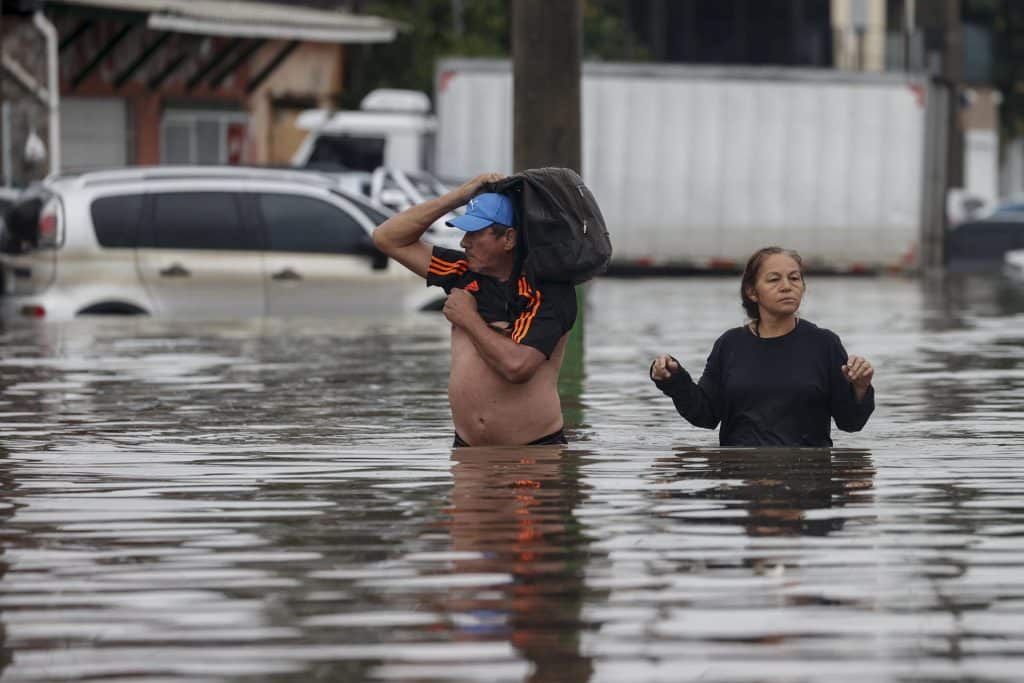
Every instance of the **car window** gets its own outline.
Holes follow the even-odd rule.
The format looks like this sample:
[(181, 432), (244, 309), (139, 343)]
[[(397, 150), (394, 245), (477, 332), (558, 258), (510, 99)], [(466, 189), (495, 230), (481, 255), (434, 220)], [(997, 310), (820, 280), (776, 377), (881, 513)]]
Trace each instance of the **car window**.
[(387, 220), (389, 216), (368, 201), (360, 197), (339, 192), (332, 191), (332, 193), (337, 195), (354, 204), (363, 212), (370, 221), (376, 225), (380, 225)]
[(179, 193), (160, 193), (153, 195), (153, 209), (152, 230), (146, 232), (140, 246), (176, 249), (201, 249), (234, 250), (252, 249), (256, 247), (248, 237), (240, 218), (236, 197), (232, 193), (220, 192), (183, 192)]
[(314, 198), (294, 195), (265, 193), (260, 195), (258, 203), (263, 214), (268, 231), (269, 249), (277, 251), (323, 253), (363, 253), (371, 242), (366, 231), (353, 216), (326, 202)]
[(91, 206), (92, 219), (98, 241), (101, 246), (111, 248), (129, 248), (135, 246), (137, 239), (136, 233), (141, 215), (144, 195), (139, 194), (103, 197), (95, 200)]

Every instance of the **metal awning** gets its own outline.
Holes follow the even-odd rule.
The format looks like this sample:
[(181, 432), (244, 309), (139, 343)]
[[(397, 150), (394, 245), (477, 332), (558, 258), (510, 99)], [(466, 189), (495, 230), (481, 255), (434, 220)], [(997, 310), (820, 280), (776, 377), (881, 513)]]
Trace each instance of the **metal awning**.
[(386, 43), (394, 40), (401, 25), (380, 17), (352, 14), (338, 10), (332, 11), (299, 6), (287, 3), (254, 2), (232, 0), (54, 0), (51, 4), (147, 15), (146, 26), (152, 30), (226, 37), (332, 43)]

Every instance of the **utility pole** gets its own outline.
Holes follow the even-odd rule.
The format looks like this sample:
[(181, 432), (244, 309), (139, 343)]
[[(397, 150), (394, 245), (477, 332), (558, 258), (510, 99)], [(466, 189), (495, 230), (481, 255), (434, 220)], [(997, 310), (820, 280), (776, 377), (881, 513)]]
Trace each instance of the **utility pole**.
[(516, 170), (545, 166), (559, 166), (581, 171), (581, 93), (582, 13), (581, 0), (515, 0), (512, 4), (512, 48), (514, 67), (514, 166)]
[[(513, 162), (515, 170), (548, 166), (567, 167), (582, 174), (581, 135), (582, 0), (512, 0), (512, 17), (513, 97), (514, 101)], [(577, 287), (578, 316), (569, 339), (560, 376), (559, 390), (563, 400), (563, 411), (569, 425), (579, 424), (583, 419), (578, 399), (582, 391), (583, 363), (584, 287)]]
[(933, 80), (945, 89), (948, 106), (944, 122), (942, 180), (936, 200), (937, 206), (932, 224), (923, 226), (920, 260), (923, 268), (930, 271), (945, 265), (945, 236), (949, 227), (946, 200), (950, 189), (964, 186), (964, 137), (961, 112), (961, 96), (964, 74), (964, 34), (961, 13), (961, 0), (935, 0), (931, 2), (915, 2), (916, 24), (924, 33), (926, 62)]
[(915, 0), (907, 0), (904, 7), (903, 26), (903, 68), (908, 73), (913, 71), (921, 66), (916, 60), (916, 56), (913, 49), (916, 32), (916, 19)]
[(947, 187), (964, 187), (964, 135), (960, 105), (964, 74), (964, 33), (961, 15), (961, 0), (946, 0), (944, 10), (945, 37), (942, 64), (942, 76), (950, 87), (951, 102), (948, 128), (949, 132), (947, 162)]

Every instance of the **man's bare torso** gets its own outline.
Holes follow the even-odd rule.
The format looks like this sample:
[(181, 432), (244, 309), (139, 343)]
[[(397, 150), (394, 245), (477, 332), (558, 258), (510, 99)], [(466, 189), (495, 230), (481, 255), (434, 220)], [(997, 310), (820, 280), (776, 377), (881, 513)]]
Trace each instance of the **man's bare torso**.
[(528, 381), (518, 384), (510, 383), (489, 367), (477, 350), (468, 334), (457, 326), (453, 326), (451, 345), (452, 360), (449, 384), (449, 397), (455, 429), (459, 436), (470, 445), (523, 445), (556, 432), (564, 426), (557, 388), (558, 375), (562, 362), (568, 334), (563, 335), (551, 355)]

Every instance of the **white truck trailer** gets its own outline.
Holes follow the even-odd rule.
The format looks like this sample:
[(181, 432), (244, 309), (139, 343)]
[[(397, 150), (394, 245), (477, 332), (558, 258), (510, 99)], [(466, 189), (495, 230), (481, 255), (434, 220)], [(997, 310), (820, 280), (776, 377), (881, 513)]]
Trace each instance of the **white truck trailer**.
[[(734, 268), (758, 247), (775, 244), (797, 249), (811, 268), (839, 271), (915, 269), (921, 240), (942, 224), (942, 172), (947, 95), (925, 78), (903, 74), (869, 74), (807, 69), (587, 63), (583, 68), (582, 107), (582, 175), (600, 203), (613, 238), (615, 265), (628, 267)], [(464, 178), (486, 170), (513, 172), (513, 111), (511, 66), (507, 60), (449, 59), (437, 64), (435, 109), (438, 123), (435, 170), (441, 177)]]

